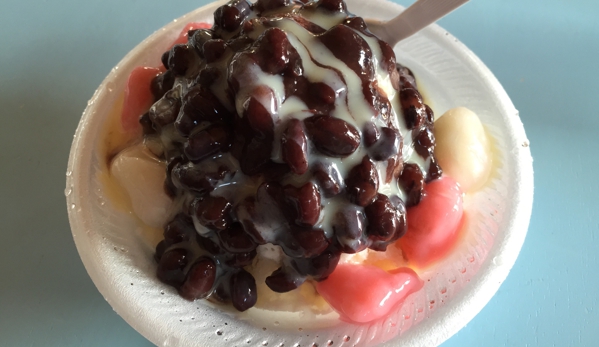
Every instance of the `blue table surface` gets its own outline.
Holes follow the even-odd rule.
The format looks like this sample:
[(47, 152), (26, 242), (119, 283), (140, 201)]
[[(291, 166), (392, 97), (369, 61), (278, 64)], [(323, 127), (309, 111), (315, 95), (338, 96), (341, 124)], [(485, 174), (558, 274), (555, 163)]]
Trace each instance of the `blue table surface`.
[[(71, 140), (81, 114), (94, 90), (115, 64), (141, 40), (171, 20), (208, 2), (204, 0), (147, 1), (87, 0), (2, 0), (0, 15), (0, 334), (0, 346), (152, 346), (149, 342), (125, 323), (102, 298), (87, 275), (74, 246), (67, 218), (64, 194), (65, 173)], [(442, 346), (599, 346), (599, 307), (598, 300), (599, 182), (595, 176), (599, 168), (599, 66), (599, 2), (592, 0), (567, 1), (561, 0), (473, 0), (439, 23), (473, 50), (497, 76), (518, 109), (531, 143), (535, 172), (535, 200), (528, 236), (514, 268), (495, 296), (476, 318)], [(412, 2), (400, 0), (403, 6)]]

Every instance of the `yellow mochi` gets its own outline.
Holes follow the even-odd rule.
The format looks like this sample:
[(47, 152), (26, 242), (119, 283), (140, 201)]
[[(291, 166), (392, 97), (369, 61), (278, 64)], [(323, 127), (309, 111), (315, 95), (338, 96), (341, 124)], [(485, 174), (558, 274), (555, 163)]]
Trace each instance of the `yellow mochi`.
[(130, 199), (133, 211), (142, 222), (151, 227), (158, 228), (162, 228), (168, 220), (171, 205), (172, 201), (164, 191), (164, 183), (166, 176), (166, 169), (165, 164), (157, 159), (147, 150), (143, 144), (140, 144), (129, 148), (119, 153), (114, 159), (110, 168), (110, 173), (125, 190)]
[(490, 172), (492, 159), (490, 143), (484, 128), (477, 115), (472, 111), (464, 107), (458, 107), (449, 110), (436, 121), (434, 127), (434, 133), (436, 141), (435, 155), (444, 173), (451, 177), (458, 182), (464, 192), (472, 192), (482, 187), (487, 180)]

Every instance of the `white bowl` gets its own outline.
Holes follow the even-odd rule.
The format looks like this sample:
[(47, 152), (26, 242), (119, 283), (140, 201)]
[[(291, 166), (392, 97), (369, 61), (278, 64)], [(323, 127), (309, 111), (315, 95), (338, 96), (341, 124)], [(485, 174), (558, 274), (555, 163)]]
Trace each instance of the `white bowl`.
[[(194, 21), (212, 22), (212, 13), (223, 1), (198, 9), (174, 21), (156, 32), (133, 49), (109, 74), (92, 97), (80, 121), (71, 149), (67, 174), (67, 203), (73, 236), (84, 265), (98, 289), (118, 314), (146, 338), (159, 346), (300, 346), (372, 346), (381, 343), (385, 346), (436, 346), (454, 334), (472, 319), (492, 297), (506, 277), (516, 259), (525, 238), (531, 213), (533, 192), (533, 172), (529, 144), (517, 111), (502, 87), (485, 65), (466, 47), (437, 25), (432, 25), (395, 47), (399, 62), (412, 68), (437, 115), (452, 107), (466, 106), (478, 114), (495, 143), (497, 166), (490, 182), (484, 189), (469, 198), (467, 204), (470, 216), (466, 237), (452, 254), (431, 270), (423, 274), (425, 285), (422, 290), (410, 296), (399, 310), (384, 319), (363, 326), (341, 323), (332, 327), (316, 329), (282, 329), (273, 319), (260, 322), (240, 319), (204, 301), (191, 303), (180, 298), (176, 292), (156, 279), (152, 245), (139, 231), (140, 227), (132, 216), (117, 209), (106, 199), (103, 186), (99, 179), (101, 169), (99, 148), (107, 115), (122, 92), (128, 75), (135, 66), (159, 66), (160, 57), (186, 23)], [(384, 19), (391, 17), (403, 8), (383, 0), (371, 1), (347, 0), (350, 11), (364, 17)]]

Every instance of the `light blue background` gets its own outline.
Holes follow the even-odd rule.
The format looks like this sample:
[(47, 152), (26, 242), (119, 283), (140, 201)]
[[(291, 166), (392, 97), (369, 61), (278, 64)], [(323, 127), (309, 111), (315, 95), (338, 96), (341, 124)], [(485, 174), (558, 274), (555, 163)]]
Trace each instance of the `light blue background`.
[[(96, 290), (80, 261), (70, 234), (63, 191), (68, 152), (79, 117), (92, 93), (114, 65), (135, 45), (158, 28), (208, 1), (174, 0), (170, 1), (64, 0), (47, 1), (0, 0), (0, 346), (61, 346), (152, 346), (116, 315)], [(474, 0), (439, 23), (477, 54), (496, 75), (519, 110), (531, 143), (535, 172), (535, 202), (528, 236), (516, 265), (497, 294), (476, 318), (442, 346), (599, 346), (599, 261), (598, 257), (599, 161), (599, 2), (595, 1), (539, 0)]]

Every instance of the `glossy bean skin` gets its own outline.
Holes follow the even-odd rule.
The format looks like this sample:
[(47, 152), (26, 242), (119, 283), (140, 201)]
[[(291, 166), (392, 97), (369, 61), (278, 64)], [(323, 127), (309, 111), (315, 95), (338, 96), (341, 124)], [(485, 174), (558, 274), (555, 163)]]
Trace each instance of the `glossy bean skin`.
[(359, 146), (361, 139), (359, 132), (351, 125), (341, 119), (328, 116), (314, 116), (305, 120), (304, 123), (309, 137), (316, 148), (323, 153), (335, 157), (344, 157), (353, 153)]
[(283, 161), (288, 164), (291, 169), (295, 174), (300, 175), (304, 174), (308, 169), (308, 143), (306, 135), (301, 122), (296, 119), (291, 119), (287, 127), (282, 136), (281, 143)]
[(369, 205), (376, 197), (379, 186), (379, 178), (377, 169), (371, 159), (367, 156), (365, 156), (360, 164), (354, 167), (350, 172), (346, 180), (346, 188), (351, 202), (363, 207)]
[(191, 301), (206, 298), (211, 293), (216, 277), (216, 266), (211, 258), (204, 257), (196, 261), (191, 267), (188, 273), (185, 281), (179, 289), (179, 294), (186, 299)]

